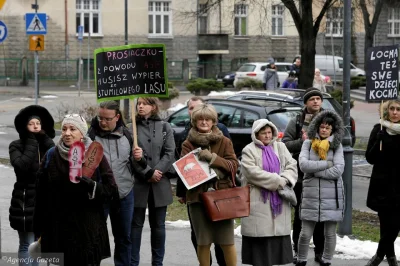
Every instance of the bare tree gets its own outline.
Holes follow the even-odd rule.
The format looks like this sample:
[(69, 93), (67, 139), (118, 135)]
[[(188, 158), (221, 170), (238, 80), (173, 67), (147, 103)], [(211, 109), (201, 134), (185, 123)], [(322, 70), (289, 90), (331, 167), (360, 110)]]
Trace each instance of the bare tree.
[(300, 41), (300, 53), (302, 58), (300, 75), (299, 80), (299, 87), (304, 89), (312, 86), (314, 77), (316, 46), (316, 40), (322, 19), (325, 15), (327, 11), (332, 5), (339, 0), (325, 0), (319, 13), (314, 22), (313, 11), (313, 0), (305, 0), (299, 1), (299, 9), (294, 0), (282, 0), (282, 2), (289, 11), (290, 12), (298, 32)]
[(359, 4), (361, 8), (363, 16), (364, 27), (365, 31), (364, 53), (364, 61), (366, 65), (367, 59), (367, 49), (373, 46), (373, 41), (375, 33), (378, 23), (379, 19), (385, 0), (375, 0), (374, 12), (372, 17), (372, 21), (370, 21), (370, 16), (371, 16), (368, 10), (366, 1), (364, 0), (359, 0)]

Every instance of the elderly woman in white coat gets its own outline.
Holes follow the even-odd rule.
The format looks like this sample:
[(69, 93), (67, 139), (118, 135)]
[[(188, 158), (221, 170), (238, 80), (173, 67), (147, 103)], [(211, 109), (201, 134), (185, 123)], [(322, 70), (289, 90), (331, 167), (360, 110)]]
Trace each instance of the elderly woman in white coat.
[(296, 266), (304, 266), (307, 262), (307, 256), (310, 240), (312, 236), (316, 222), (324, 222), (324, 228), (325, 242), (321, 266), (327, 266), (331, 265), (331, 261), (336, 247), (336, 223), (342, 221), (344, 213), (344, 191), (342, 177), (344, 169), (344, 159), (343, 148), (341, 143), (343, 131), (343, 121), (334, 111), (326, 110), (319, 113), (312, 121), (307, 131), (308, 139), (303, 142), (302, 149), (299, 158), (299, 165), (304, 174), (302, 197), (302, 203), (300, 209), (300, 218), (302, 221), (302, 227), (298, 247), (298, 260)]
[(278, 131), (275, 125), (266, 119), (261, 119), (254, 122), (251, 136), (253, 142), (247, 145), (242, 152), (242, 186), (250, 185), (250, 214), (247, 218), (242, 218), (241, 226), (242, 240), (242, 263), (258, 266), (265, 266), (287, 264), (292, 262), (293, 258), (290, 235), (291, 229), (291, 210), (290, 203), (279, 196), (278, 190), (283, 190), (285, 186), (294, 187), (297, 180), (297, 162), (292, 157), (285, 144), (277, 141)]

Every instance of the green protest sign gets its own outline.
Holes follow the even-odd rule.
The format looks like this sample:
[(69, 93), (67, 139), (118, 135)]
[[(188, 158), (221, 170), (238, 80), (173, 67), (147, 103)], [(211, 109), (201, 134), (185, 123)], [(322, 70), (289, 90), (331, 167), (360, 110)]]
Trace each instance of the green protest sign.
[(135, 44), (105, 48), (99, 48), (94, 51), (94, 67), (97, 96), (98, 102), (109, 100), (132, 99), (138, 97), (168, 97), (165, 44)]

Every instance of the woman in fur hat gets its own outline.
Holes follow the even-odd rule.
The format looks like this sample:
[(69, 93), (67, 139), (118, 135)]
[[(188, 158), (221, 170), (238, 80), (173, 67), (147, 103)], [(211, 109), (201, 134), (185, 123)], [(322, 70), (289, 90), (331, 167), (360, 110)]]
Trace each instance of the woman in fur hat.
[(373, 167), (367, 198), (367, 206), (371, 209), (377, 212), (380, 222), (380, 239), (377, 252), (367, 264), (367, 266), (375, 266), (379, 265), (386, 255), (389, 266), (398, 266), (395, 253), (394, 244), (400, 230), (400, 171), (398, 166), (399, 162), (400, 140), (400, 99), (386, 101), (382, 107), (383, 113), (379, 124), (375, 125), (371, 132), (366, 152), (366, 159)]
[(200, 200), (200, 194), (207, 191), (210, 187), (216, 189), (215, 184), (217, 180), (221, 184), (226, 181), (227, 186), (233, 187), (231, 179), (232, 175), (231, 168), (236, 173), (238, 163), (231, 140), (224, 136), (216, 125), (218, 122), (218, 116), (214, 106), (207, 104), (196, 105), (193, 111), (191, 117), (192, 128), (190, 130), (187, 139), (183, 142), (181, 156), (183, 156), (200, 147), (202, 148), (198, 156), (200, 160), (207, 162), (212, 169), (214, 169), (218, 177), (210, 180), (186, 192), (186, 202), (188, 206), (194, 232), (196, 236), (198, 246), (197, 253), (200, 266), (210, 266), (210, 247), (212, 243), (219, 244), (222, 248), (227, 266), (237, 266), (237, 261), (236, 250), (234, 244), (234, 223), (233, 219), (213, 222), (208, 218), (202, 202)]
[(119, 195), (113, 175), (106, 158), (103, 156), (93, 176), (87, 177), (75, 177), (79, 180), (78, 184), (70, 175), (69, 149), (76, 142), (82, 142), (87, 150), (92, 141), (86, 136), (88, 129), (85, 119), (80, 114), (69, 114), (64, 117), (61, 126), (62, 135), (55, 148), (48, 151), (45, 156), (38, 173), (38, 181), (36, 191), (36, 203), (33, 224), (35, 236), (40, 237), (42, 257), (52, 258), (63, 253), (63, 258), (57, 258), (51, 263), (75, 266), (100, 265), (101, 260), (111, 256), (106, 220), (103, 208), (103, 204), (111, 199), (112, 195)]
[(302, 201), (300, 209), (300, 218), (302, 221), (302, 227), (298, 247), (298, 260), (296, 266), (302, 266), (306, 265), (310, 240), (313, 234), (314, 229), (316, 222), (324, 222), (325, 247), (323, 252), (321, 265), (326, 266), (331, 265), (331, 261), (335, 250), (336, 242), (336, 223), (342, 221), (344, 214), (344, 191), (342, 177), (344, 169), (344, 159), (343, 148), (341, 143), (344, 128), (342, 120), (334, 111), (326, 110), (319, 113), (312, 121), (307, 132), (308, 139), (304, 141), (299, 158), (299, 166), (304, 175), (302, 195)]
[[(22, 109), (15, 118), (14, 123), (16, 129), (19, 134), (20, 138), (10, 143), (9, 148), (10, 162), (14, 169), (17, 179), (13, 189), (9, 217), (11, 227), (18, 231), (19, 239), (18, 257), (21, 259), (29, 259), (28, 247), (35, 240), (34, 236), (32, 223), (34, 208), (36, 173), (38, 171), (40, 162), (47, 150), (55, 145), (52, 139), (55, 135), (54, 126), (54, 120), (46, 108), (38, 105), (32, 105)], [(32, 264), (29, 262), (23, 265), (38, 265), (37, 261)]]

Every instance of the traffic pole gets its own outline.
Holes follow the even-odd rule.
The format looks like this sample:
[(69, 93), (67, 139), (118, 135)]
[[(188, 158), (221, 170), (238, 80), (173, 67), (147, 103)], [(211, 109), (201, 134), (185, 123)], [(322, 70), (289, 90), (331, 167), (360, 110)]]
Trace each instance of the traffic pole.
[(342, 141), (344, 153), (345, 166), (343, 176), (343, 180), (345, 192), (345, 208), (343, 221), (339, 224), (338, 233), (341, 235), (352, 235), (352, 174), (353, 154), (353, 150), (351, 146), (351, 141), (350, 108), (350, 77), (351, 47), (351, 7), (352, 5), (351, 0), (344, 0), (344, 50), (343, 82), (343, 95), (342, 93), (343, 120), (345, 127), (345, 134)]

